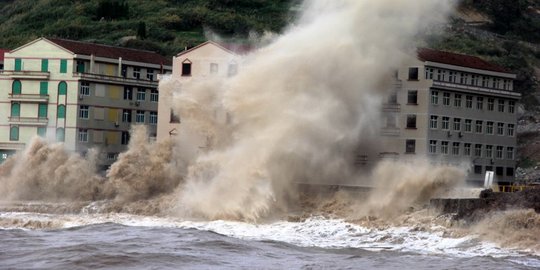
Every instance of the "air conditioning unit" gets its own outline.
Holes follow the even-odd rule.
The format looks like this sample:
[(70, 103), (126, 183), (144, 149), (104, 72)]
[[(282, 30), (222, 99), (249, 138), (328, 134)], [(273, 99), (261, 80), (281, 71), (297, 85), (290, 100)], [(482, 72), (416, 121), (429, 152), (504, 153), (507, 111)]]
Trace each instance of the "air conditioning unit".
[(447, 137), (451, 137), (452, 136), (451, 131), (448, 131), (447, 133)]
[(119, 127), (119, 122), (114, 122), (114, 126), (117, 127)]
[(135, 103), (135, 106), (139, 106), (140, 104), (139, 100), (138, 102), (137, 100)]
[(458, 135), (460, 139), (461, 138), (463, 137), (463, 133), (461, 132), (460, 131)]
[(79, 96), (79, 100), (83, 100), (84, 96), (85, 95), (80, 94)]

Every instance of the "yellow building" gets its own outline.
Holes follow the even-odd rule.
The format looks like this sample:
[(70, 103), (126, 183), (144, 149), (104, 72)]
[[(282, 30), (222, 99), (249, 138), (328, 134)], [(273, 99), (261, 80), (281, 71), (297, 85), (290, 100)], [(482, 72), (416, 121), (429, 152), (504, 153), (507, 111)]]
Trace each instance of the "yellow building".
[(90, 148), (96, 147), (100, 149), (102, 154), (99, 163), (104, 166), (111, 164), (116, 158), (118, 153), (124, 150), (129, 140), (129, 129), (132, 124), (149, 124), (151, 135), (155, 136), (157, 121), (158, 84), (157, 74), (171, 72), (171, 60), (153, 52), (60, 39), (40, 38), (11, 51), (5, 53), (4, 69), (0, 74), (0, 86), (3, 90), (0, 96), (0, 114), (4, 116), (0, 118), (0, 161), (15, 151), (23, 148), (36, 135), (64, 142), (67, 149), (84, 153)]

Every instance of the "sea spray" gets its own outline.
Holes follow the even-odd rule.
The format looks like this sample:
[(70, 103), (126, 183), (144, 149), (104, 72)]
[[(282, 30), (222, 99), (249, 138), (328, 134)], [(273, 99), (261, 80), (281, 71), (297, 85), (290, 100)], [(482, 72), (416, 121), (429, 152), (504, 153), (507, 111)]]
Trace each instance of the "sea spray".
[[(394, 1), (318, 0), (305, 2), (303, 14), (297, 23), (272, 43), (243, 58), (240, 73), (234, 78), (210, 81), (190, 80), (173, 90), (173, 107), (183, 118), (183, 126), (214, 140), (214, 147), (194, 157), (188, 170), (185, 188), (181, 190), (179, 204), (191, 214), (211, 219), (226, 218), (249, 220), (256, 220), (282, 205), (297, 182), (318, 183), (358, 183), (352, 160), (357, 147), (363, 143), (369, 145), (378, 135), (380, 119), (381, 103), (388, 93), (392, 71), (413, 58), (415, 40), (426, 27), (443, 21), (451, 7), (450, 1)], [(211, 117), (216, 108), (231, 114), (232, 122), (227, 128), (216, 124)]]

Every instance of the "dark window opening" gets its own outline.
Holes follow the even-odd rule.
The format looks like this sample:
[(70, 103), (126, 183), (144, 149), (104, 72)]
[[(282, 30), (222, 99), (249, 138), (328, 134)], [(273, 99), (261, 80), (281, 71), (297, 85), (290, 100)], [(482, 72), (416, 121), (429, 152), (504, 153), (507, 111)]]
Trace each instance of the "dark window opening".
[(191, 76), (191, 63), (189, 62), (186, 62), (182, 63), (182, 74), (180, 75), (185, 76)]
[(128, 144), (130, 139), (130, 136), (129, 132), (123, 131), (121, 137), (121, 143), (122, 145), (126, 145)]
[(406, 140), (406, 153), (409, 154), (415, 153), (415, 140)]
[(418, 80), (418, 68), (414, 67), (416, 68), (409, 68), (408, 79), (409, 80)]
[(124, 100), (132, 100), (133, 95), (133, 91), (132, 87), (128, 86), (124, 87)]
[(177, 114), (171, 109), (170, 114), (170, 123), (180, 123), (180, 116)]
[(506, 169), (506, 175), (509, 176), (514, 176), (514, 169), (513, 167), (509, 167), (507, 168)]
[(419, 104), (417, 102), (417, 91), (415, 90), (410, 90), (409, 92), (408, 90), (408, 95), (407, 104), (411, 104), (415, 105)]
[(416, 115), (408, 115), (407, 118), (407, 126), (405, 127), (410, 128), (416, 128)]
[(496, 167), (496, 175), (501, 176), (503, 175), (504, 168), (502, 167)]
[(477, 174), (482, 174), (482, 166), (480, 165), (475, 165), (474, 168), (474, 173)]

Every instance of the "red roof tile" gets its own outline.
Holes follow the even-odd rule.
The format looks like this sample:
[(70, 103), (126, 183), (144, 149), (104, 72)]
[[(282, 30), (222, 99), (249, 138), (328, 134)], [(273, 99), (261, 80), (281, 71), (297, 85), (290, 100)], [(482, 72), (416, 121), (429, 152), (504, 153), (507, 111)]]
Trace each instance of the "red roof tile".
[(172, 64), (172, 60), (157, 53), (149, 51), (140, 50), (118, 47), (99, 44), (54, 38), (47, 38), (52, 42), (76, 54), (91, 55), (108, 58), (117, 58), (121, 57), (124, 60), (147, 63), (170, 65)]
[(458, 66), (491, 71), (506, 73), (511, 73), (506, 69), (494, 64), (488, 62), (480, 58), (473, 56), (442, 51), (435, 50), (426, 48), (419, 48), (417, 51), (418, 58), (423, 61), (427, 61)]
[(0, 61), (4, 61), (4, 53), (9, 52), (9, 50), (4, 49), (0, 49)]

